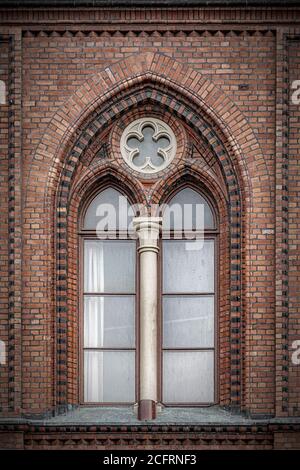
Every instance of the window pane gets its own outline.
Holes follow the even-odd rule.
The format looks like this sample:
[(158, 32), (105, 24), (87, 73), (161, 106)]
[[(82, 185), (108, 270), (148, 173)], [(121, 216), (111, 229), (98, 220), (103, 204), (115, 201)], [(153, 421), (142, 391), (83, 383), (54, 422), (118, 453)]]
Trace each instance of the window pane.
[(135, 402), (135, 353), (132, 351), (84, 351), (84, 398), (85, 402)]
[(85, 292), (94, 293), (133, 293), (135, 289), (135, 241), (105, 241), (95, 240), (97, 241), (86, 240), (84, 254), (84, 288)]
[(163, 354), (163, 401), (166, 403), (212, 403), (214, 400), (214, 353), (210, 351), (194, 352), (190, 351), (174, 352), (165, 351)]
[(190, 297), (181, 297), (164, 297), (163, 302), (163, 346), (166, 348), (205, 348), (214, 347), (214, 296), (206, 296), (200, 297), (196, 296)]
[(126, 197), (113, 188), (107, 188), (96, 196), (91, 202), (86, 212), (84, 222), (84, 229), (96, 230), (98, 223), (105, 220), (105, 222), (100, 224), (97, 228), (105, 229), (105, 224), (109, 221), (108, 230), (126, 230), (132, 220), (134, 214)]
[(153, 165), (158, 166), (163, 164), (164, 160), (158, 153), (158, 148), (165, 148), (170, 145), (170, 141), (168, 138), (160, 136), (158, 141), (153, 140), (154, 129), (150, 126), (146, 125), (142, 130), (143, 140), (141, 141), (135, 137), (130, 137), (127, 141), (127, 145), (132, 149), (138, 149), (138, 152), (134, 158), (133, 156), (133, 161), (135, 165), (140, 166), (144, 165), (146, 161), (146, 158), (150, 158)]
[(214, 217), (208, 202), (197, 192), (190, 188), (186, 188), (178, 192), (170, 201), (167, 208), (164, 213), (163, 222), (163, 229), (166, 230), (170, 229), (173, 230), (201, 230), (210, 228), (214, 228)]
[(163, 241), (163, 289), (165, 293), (177, 293), (175, 292), (187, 293), (191, 292), (198, 293), (214, 293), (214, 240), (204, 240), (202, 248), (194, 249), (187, 249), (192, 247), (193, 241)]
[(135, 298), (132, 296), (109, 296), (103, 297), (97, 296), (86, 296), (84, 300), (84, 347), (106, 348), (135, 348)]

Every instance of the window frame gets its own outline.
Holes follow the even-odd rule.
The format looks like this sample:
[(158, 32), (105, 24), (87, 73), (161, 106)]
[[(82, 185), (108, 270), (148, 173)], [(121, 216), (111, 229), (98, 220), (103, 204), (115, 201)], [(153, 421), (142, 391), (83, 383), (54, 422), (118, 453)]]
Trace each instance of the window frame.
[[(79, 405), (84, 407), (133, 406), (139, 399), (139, 337), (139, 293), (140, 289), (139, 280), (139, 264), (137, 248), (137, 240), (128, 238), (124, 238), (124, 231), (117, 231), (115, 240), (119, 240), (124, 241), (128, 240), (135, 243), (135, 288), (134, 293), (130, 294), (126, 293), (99, 293), (98, 296), (105, 296), (109, 295), (124, 296), (133, 295), (135, 299), (134, 303), (135, 309), (135, 348), (95, 348), (95, 350), (110, 351), (135, 351), (135, 397), (133, 402), (86, 402), (84, 399), (84, 351), (91, 348), (84, 348), (84, 298), (86, 294), (84, 290), (84, 244), (86, 240), (101, 240), (97, 235), (96, 230), (84, 229), (84, 221), (86, 212), (93, 199), (100, 193), (108, 188), (112, 188), (127, 197), (129, 204), (134, 204), (132, 197), (121, 188), (110, 182), (107, 183), (97, 187), (89, 196), (82, 207), (78, 225), (78, 233), (79, 241), (78, 246), (79, 274), (79, 290), (78, 295), (79, 317), (79, 333), (78, 337), (79, 359), (78, 371), (79, 375)], [(109, 239), (111, 242), (115, 239)], [(104, 236), (103, 240), (107, 239)]]
[[(184, 238), (182, 233), (170, 229), (170, 237), (166, 238), (161, 234), (159, 242), (158, 277), (158, 346), (157, 350), (158, 364), (158, 400), (164, 407), (196, 408), (207, 407), (215, 405), (219, 403), (219, 372), (220, 368), (219, 347), (219, 269), (220, 262), (219, 255), (219, 218), (211, 198), (206, 189), (191, 182), (186, 182), (170, 192), (165, 202), (168, 203), (172, 200), (174, 196), (184, 189), (189, 188), (195, 191), (205, 199), (209, 206), (213, 215), (214, 224), (214, 228), (204, 229), (203, 235), (205, 240), (210, 239), (214, 241), (214, 337), (214, 348), (163, 348), (163, 299), (164, 295), (172, 295), (201, 296), (207, 293), (182, 293), (164, 294), (163, 289), (163, 240), (176, 240), (176, 236), (181, 235), (180, 242), (188, 241), (188, 238)], [(187, 403), (177, 402), (167, 403), (163, 401), (163, 352), (167, 350), (179, 352), (182, 351), (202, 351), (214, 349), (214, 400), (211, 402), (185, 402)]]
[[(163, 202), (168, 203), (173, 197), (183, 189), (188, 188), (192, 189), (201, 195), (207, 202), (213, 214), (214, 228), (204, 229), (204, 239), (214, 239), (214, 401), (207, 403), (165, 403), (163, 401), (163, 311), (162, 307), (163, 299), (163, 254), (162, 247), (164, 238), (162, 233), (159, 239), (159, 248), (157, 264), (158, 308), (157, 317), (158, 321), (157, 362), (158, 369), (157, 386), (158, 402), (167, 407), (201, 408), (219, 404), (220, 394), (219, 372), (220, 368), (219, 347), (219, 302), (220, 290), (219, 273), (220, 263), (219, 252), (220, 248), (219, 243), (219, 217), (213, 199), (204, 187), (191, 182), (185, 182), (174, 189)], [(79, 377), (78, 385), (79, 405), (87, 407), (131, 406), (139, 401), (140, 375), (139, 376), (140, 362), (140, 300), (139, 296), (140, 288), (140, 255), (138, 251), (138, 239), (135, 240), (136, 251), (135, 260), (135, 289), (134, 293), (135, 299), (135, 402), (84, 402), (84, 395), (84, 240), (99, 240), (96, 230), (84, 229), (83, 223), (88, 206), (99, 193), (110, 187), (117, 190), (121, 194), (127, 197), (130, 205), (135, 203), (131, 194), (125, 189), (111, 182), (107, 182), (91, 192), (82, 206), (78, 223), (78, 235), (79, 241), (78, 245), (79, 279), (78, 303), (79, 309), (79, 333), (78, 337), (79, 359), (78, 369)], [(202, 349), (200, 348), (171, 348), (177, 351), (197, 351)], [(116, 240), (127, 240), (123, 236), (125, 232), (117, 232)], [(179, 233), (170, 229), (170, 239)], [(187, 293), (184, 295), (204, 295), (197, 293)], [(189, 239), (181, 237), (182, 242)], [(114, 295), (129, 295), (116, 293)], [(201, 348), (205, 350), (209, 350), (209, 348)], [(103, 348), (104, 351), (110, 348)]]

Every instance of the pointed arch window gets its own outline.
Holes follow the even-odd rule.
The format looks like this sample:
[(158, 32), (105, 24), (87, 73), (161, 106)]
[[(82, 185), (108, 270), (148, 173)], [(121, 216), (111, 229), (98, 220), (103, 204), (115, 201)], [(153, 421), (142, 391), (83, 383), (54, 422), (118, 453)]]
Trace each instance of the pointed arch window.
[[(83, 264), (83, 294), (82, 298), (83, 322), (83, 358), (82, 362), (83, 376), (83, 403), (133, 403), (136, 399), (136, 389), (135, 385), (136, 375), (136, 326), (136, 241), (125, 237), (132, 218), (129, 201), (118, 191), (114, 188), (108, 187), (93, 198), (85, 212), (83, 220), (82, 238)], [(120, 207), (124, 209), (123, 218), (120, 216)], [(109, 237), (110, 233), (114, 233), (114, 240)], [(110, 219), (107, 218), (110, 211)]]
[(215, 345), (215, 338), (216, 274), (215, 270), (216, 232), (216, 219), (210, 203), (201, 193), (191, 187), (187, 187), (178, 191), (168, 202), (168, 209), (163, 216), (162, 264), (161, 268), (162, 272), (162, 341), (161, 345), (162, 361), (162, 401), (166, 404), (210, 404), (216, 402), (215, 371), (216, 354)]
[[(161, 401), (164, 405), (198, 405), (215, 403), (217, 398), (215, 382), (216, 368), (216, 276), (217, 220), (210, 200), (193, 185), (180, 188), (162, 208), (162, 229), (160, 239), (157, 244), (153, 235), (149, 243), (143, 239), (143, 244), (132, 236), (135, 213), (129, 200), (113, 186), (106, 187), (91, 199), (83, 214), (81, 231), (83, 275), (82, 290), (83, 333), (82, 338), (83, 402), (96, 404), (133, 403), (139, 400), (140, 393), (148, 379), (141, 367), (141, 355), (145, 348), (144, 342), (148, 332), (143, 330), (142, 322), (139, 318), (143, 308), (142, 302), (147, 302), (147, 285), (157, 283), (157, 310), (152, 327), (158, 331), (156, 348), (152, 349), (157, 365), (150, 361), (157, 377), (157, 389), (154, 393), (153, 402)], [(137, 282), (142, 253), (149, 249), (153, 254), (146, 254), (143, 263), (152, 255), (152, 261), (159, 251), (157, 277), (156, 281), (147, 277), (147, 270), (143, 264), (144, 276)], [(108, 224), (107, 211), (112, 208), (113, 217)], [(143, 229), (145, 222), (139, 219), (138, 226)], [(157, 223), (157, 217), (152, 225)]]

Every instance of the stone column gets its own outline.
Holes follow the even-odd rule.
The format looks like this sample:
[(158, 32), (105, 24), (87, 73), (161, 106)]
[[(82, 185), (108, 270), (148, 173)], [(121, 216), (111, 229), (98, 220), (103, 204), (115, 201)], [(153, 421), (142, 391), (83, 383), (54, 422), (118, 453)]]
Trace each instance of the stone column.
[(140, 397), (138, 405), (138, 418), (142, 420), (145, 419), (154, 419), (156, 416), (157, 392), (157, 377), (158, 373), (157, 366), (157, 299), (158, 291), (157, 260), (159, 248), (158, 243), (161, 222), (161, 218), (155, 217), (139, 217), (134, 219), (134, 226), (139, 239), (140, 271), (140, 376)]

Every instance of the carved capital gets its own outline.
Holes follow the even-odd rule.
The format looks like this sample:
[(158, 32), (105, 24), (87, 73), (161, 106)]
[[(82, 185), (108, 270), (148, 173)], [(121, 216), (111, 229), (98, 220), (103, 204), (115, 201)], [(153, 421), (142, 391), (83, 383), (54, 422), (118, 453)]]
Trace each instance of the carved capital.
[(133, 226), (136, 231), (140, 244), (139, 248), (139, 252), (152, 251), (157, 253), (159, 249), (158, 246), (158, 241), (162, 223), (162, 217), (136, 217), (133, 221)]

